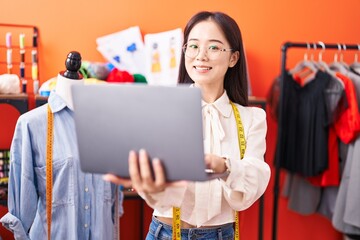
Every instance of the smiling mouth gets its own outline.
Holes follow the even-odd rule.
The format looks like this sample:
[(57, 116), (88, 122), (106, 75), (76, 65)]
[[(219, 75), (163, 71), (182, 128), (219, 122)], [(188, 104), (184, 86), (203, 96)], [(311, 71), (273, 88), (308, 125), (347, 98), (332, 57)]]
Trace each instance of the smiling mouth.
[(195, 69), (200, 70), (210, 70), (213, 68), (209, 67), (206, 67), (194, 66)]

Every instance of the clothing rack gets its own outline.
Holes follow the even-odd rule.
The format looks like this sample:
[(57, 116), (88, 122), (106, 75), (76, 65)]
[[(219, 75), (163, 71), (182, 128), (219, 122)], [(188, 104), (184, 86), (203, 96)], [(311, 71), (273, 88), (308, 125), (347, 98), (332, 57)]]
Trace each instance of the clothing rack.
[[(278, 138), (277, 142), (281, 142), (282, 134), (282, 111), (283, 97), (284, 81), (286, 74), (286, 69), (287, 53), (288, 49), (293, 48), (299, 48), (315, 49), (338, 49), (339, 51), (356, 50), (360, 51), (360, 44), (332, 44), (319, 42), (315, 43), (309, 42), (305, 43), (297, 42), (285, 42), (281, 48), (281, 65), (280, 88), (280, 93), (278, 107), (279, 107), (278, 126), (278, 132), (277, 134)], [(279, 191), (280, 169), (280, 161), (279, 154), (275, 155), (275, 169), (274, 192), (273, 210), (272, 233), (272, 240), (277, 240), (278, 213), (278, 205)], [(281, 144), (277, 144), (276, 148), (277, 152), (281, 154)]]

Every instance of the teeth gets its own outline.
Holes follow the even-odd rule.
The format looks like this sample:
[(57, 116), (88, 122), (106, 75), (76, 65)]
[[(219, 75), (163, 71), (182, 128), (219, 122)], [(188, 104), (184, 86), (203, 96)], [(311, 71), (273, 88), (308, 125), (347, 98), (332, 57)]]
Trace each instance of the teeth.
[(203, 70), (209, 70), (212, 68), (208, 67), (199, 67), (195, 66), (196, 69)]

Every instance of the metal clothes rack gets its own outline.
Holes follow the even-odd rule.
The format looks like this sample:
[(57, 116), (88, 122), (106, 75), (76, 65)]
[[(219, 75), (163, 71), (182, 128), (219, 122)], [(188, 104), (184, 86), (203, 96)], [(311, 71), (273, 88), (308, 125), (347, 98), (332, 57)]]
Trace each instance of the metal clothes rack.
[[(323, 49), (337, 49), (341, 51), (354, 50), (360, 50), (359, 44), (333, 44), (318, 42), (319, 43), (306, 42), (308, 43), (296, 42), (285, 42), (281, 48), (281, 65), (280, 88), (280, 93), (278, 107), (279, 107), (278, 126), (278, 132), (277, 134), (278, 138), (277, 142), (281, 142), (282, 134), (282, 128), (281, 130), (282, 122), (282, 111), (283, 97), (284, 81), (286, 74), (286, 69), (287, 53), (288, 49), (292, 48)], [(279, 154), (275, 155), (275, 168), (274, 191), (273, 211), (272, 232), (272, 240), (277, 240), (278, 211), (279, 186), (280, 174), (280, 163)], [(281, 153), (281, 144), (277, 144), (276, 148), (277, 153)]]

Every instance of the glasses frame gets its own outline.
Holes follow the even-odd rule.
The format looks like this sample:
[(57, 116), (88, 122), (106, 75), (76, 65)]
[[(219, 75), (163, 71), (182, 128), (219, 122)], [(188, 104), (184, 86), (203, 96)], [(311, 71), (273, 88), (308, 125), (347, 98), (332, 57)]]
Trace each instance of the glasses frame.
[[(195, 59), (199, 54), (200, 53), (200, 49), (201, 49), (199, 45), (197, 49), (197, 54), (194, 56), (188, 56), (186, 53), (186, 51), (188, 43), (186, 43), (182, 46), (182, 50), (185, 56), (191, 59)], [(207, 48), (206, 53), (207, 57), (210, 59), (216, 59), (219, 55), (220, 57), (221, 52), (225, 52), (232, 51), (234, 50), (231, 48), (223, 48), (219, 49), (217, 54), (218, 54), (216, 58), (209, 58), (209, 53), (208, 55), (209, 48)]]

